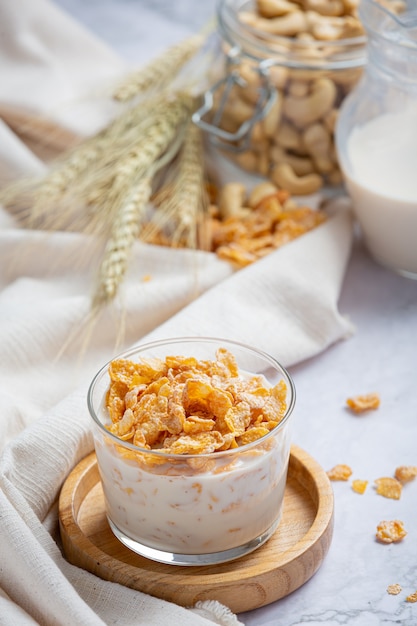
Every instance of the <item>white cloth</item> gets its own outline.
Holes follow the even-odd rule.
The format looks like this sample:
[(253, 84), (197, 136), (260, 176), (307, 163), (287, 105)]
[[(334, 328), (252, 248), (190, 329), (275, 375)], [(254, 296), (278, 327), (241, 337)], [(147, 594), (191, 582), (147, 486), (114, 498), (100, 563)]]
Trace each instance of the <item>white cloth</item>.
[[(93, 243), (87, 235), (72, 233), (45, 233), (18, 229), (10, 216), (0, 209), (0, 465), (0, 624), (92, 625), (107, 624), (157, 626), (163, 625), (238, 624), (236, 617), (215, 601), (188, 610), (101, 579), (68, 563), (59, 550), (56, 501), (61, 487), (70, 470), (93, 448), (86, 402), (86, 387), (97, 369), (120, 349), (146, 339), (185, 335), (208, 335), (237, 339), (268, 351), (287, 366), (319, 353), (351, 332), (350, 323), (338, 312), (338, 299), (351, 246), (352, 230), (350, 211), (341, 207), (327, 223), (239, 273), (210, 253), (166, 249), (137, 243), (123, 293), (123, 303), (104, 312), (94, 328), (82, 359), (82, 338), (79, 333), (89, 307), (94, 264), (89, 253)], [(121, 71), (122, 64), (110, 51), (46, 1), (0, 0), (1, 27), (7, 37), (0, 40), (0, 103), (14, 104), (47, 114), (53, 105), (85, 97), (89, 74), (105, 81), (115, 71)], [(0, 172), (31, 173), (45, 167), (3, 124), (0, 128)], [(116, 347), (118, 316), (124, 310), (126, 330), (123, 343)], [(96, 104), (98, 118), (109, 114)], [(69, 106), (60, 121), (69, 123)], [(59, 84), (66, 88), (56, 97)]]

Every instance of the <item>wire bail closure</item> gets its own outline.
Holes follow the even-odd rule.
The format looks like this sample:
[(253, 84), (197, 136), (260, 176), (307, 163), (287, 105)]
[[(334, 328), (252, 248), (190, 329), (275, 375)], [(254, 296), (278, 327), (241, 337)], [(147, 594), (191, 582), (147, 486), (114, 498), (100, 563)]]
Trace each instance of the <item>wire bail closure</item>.
[[(235, 45), (227, 54), (226, 76), (218, 81), (209, 89), (205, 92), (203, 105), (193, 114), (192, 120), (198, 127), (207, 132), (212, 143), (218, 147), (236, 153), (246, 150), (249, 146), (254, 125), (266, 115), (277, 98), (276, 89), (270, 84), (269, 67), (275, 63), (269, 59), (259, 62), (256, 69), (261, 79), (261, 85), (253, 116), (242, 123), (236, 132), (232, 133), (220, 128), (225, 107), (233, 88), (236, 84), (243, 88), (247, 87), (247, 82), (240, 74), (238, 66), (241, 62), (241, 49)], [(210, 123), (205, 118), (214, 107), (214, 94), (223, 89), (218, 107)]]

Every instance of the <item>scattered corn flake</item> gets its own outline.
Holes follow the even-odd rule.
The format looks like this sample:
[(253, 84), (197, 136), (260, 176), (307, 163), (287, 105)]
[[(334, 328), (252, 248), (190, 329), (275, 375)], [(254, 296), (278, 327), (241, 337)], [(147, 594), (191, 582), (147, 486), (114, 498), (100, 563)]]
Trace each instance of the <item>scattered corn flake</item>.
[(142, 276), (142, 282), (148, 282), (152, 280), (152, 276), (149, 274), (145, 274), (147, 275)]
[(415, 592), (407, 596), (406, 599), (407, 602), (413, 603), (417, 602), (417, 591), (415, 591)]
[(298, 237), (317, 227), (327, 219), (326, 212), (308, 207), (295, 205), (283, 211), (282, 204), (290, 195), (282, 189), (281, 197), (277, 194), (266, 197), (253, 209), (246, 214), (239, 213), (234, 215), (229, 215), (224, 221), (219, 217), (213, 217), (204, 228), (211, 234), (211, 249), (221, 258), (229, 261), (238, 267), (243, 267), (252, 263)]
[(387, 593), (391, 595), (398, 595), (402, 590), (402, 588), (400, 584), (396, 583), (394, 584), (392, 584), (387, 587)]
[(395, 471), (395, 478), (402, 483), (409, 482), (413, 480), (417, 477), (417, 466), (398, 466)]
[(387, 498), (399, 500), (401, 496), (402, 489), (402, 485), (397, 479), (390, 477), (382, 477), (375, 480), (377, 494)]
[(356, 413), (361, 413), (365, 412), (369, 410), (373, 410), (377, 409), (380, 405), (380, 398), (378, 393), (371, 393), (364, 395), (358, 395), (347, 399), (346, 403), (351, 410)]
[(377, 540), (381, 542), (386, 544), (399, 542), (408, 534), (404, 527), (404, 523), (399, 520), (393, 520), (391, 521), (382, 521), (378, 524), (377, 529), (376, 536)]
[(327, 475), (331, 481), (347, 481), (352, 474), (352, 469), (348, 465), (342, 464), (336, 464), (331, 470), (327, 471)]
[(352, 490), (357, 493), (360, 494), (364, 494), (368, 484), (367, 480), (356, 479), (352, 481)]

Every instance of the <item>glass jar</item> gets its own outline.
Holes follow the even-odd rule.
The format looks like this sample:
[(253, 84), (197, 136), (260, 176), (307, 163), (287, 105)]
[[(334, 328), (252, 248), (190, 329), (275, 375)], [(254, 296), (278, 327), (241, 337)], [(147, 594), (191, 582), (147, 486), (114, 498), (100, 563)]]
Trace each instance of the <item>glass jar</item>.
[[(303, 195), (317, 191), (323, 184), (338, 185), (342, 181), (333, 139), (334, 128), (339, 108), (345, 97), (358, 82), (365, 62), (365, 39), (359, 19), (354, 16), (355, 10), (346, 15), (328, 16), (309, 10), (293, 10), (298, 5), (284, 1), (292, 12), (280, 17), (263, 17), (258, 13), (277, 1), (220, 0), (218, 7), (218, 26), (222, 47), (221, 77), (206, 94), (204, 105), (194, 116), (194, 121), (209, 134), (212, 142), (244, 169), (268, 178), (294, 195)], [(330, 10), (334, 0), (326, 0), (320, 3)], [(310, 6), (307, 0), (303, 4)]]
[(346, 187), (353, 201), (353, 210), (361, 225), (367, 246), (374, 258), (382, 264), (406, 276), (417, 278), (417, 3), (409, 1), (404, 11), (399, 15), (394, 14), (373, 0), (361, 0), (360, 15), (367, 32), (368, 42), (368, 60), (366, 70), (360, 83), (343, 104), (336, 130), (336, 139), (340, 162), (346, 181)]
[[(158, 341), (137, 347), (119, 356), (112, 372), (113, 388), (109, 391), (110, 377), (108, 364), (95, 376), (88, 393), (88, 406), (92, 418), (95, 449), (105, 498), (108, 521), (115, 536), (131, 550), (153, 560), (174, 565), (193, 566), (226, 562), (252, 552), (268, 540), (276, 530), (281, 516), (291, 444), (291, 416), (295, 403), (295, 390), (291, 377), (275, 359), (263, 352), (240, 343), (214, 338), (180, 338)], [(132, 416), (141, 431), (153, 438), (151, 443), (140, 444), (132, 431)], [(165, 447), (155, 432), (170, 439), (170, 446)], [(109, 413), (109, 407), (117, 409), (119, 420)], [(233, 393), (236, 397), (233, 410), (228, 409)], [(187, 449), (180, 449), (186, 441)]]

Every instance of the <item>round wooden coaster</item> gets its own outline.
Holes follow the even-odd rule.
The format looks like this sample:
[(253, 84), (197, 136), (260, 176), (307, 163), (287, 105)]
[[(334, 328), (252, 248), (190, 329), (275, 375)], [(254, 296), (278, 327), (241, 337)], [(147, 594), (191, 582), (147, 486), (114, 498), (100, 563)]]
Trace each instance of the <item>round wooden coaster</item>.
[(317, 571), (329, 549), (333, 527), (333, 491), (326, 473), (312, 457), (294, 445), (291, 452), (282, 519), (274, 535), (262, 546), (247, 556), (221, 565), (186, 567), (161, 564), (137, 555), (119, 542), (111, 531), (106, 517), (104, 500), (95, 453), (91, 454), (78, 464), (68, 477), (61, 491), (59, 503), (59, 514), (61, 534), (65, 555), (70, 562), (95, 574), (103, 579), (113, 581), (171, 602), (190, 607), (200, 600), (217, 600), (228, 606), (235, 613), (251, 610), (278, 600), (301, 586)]

